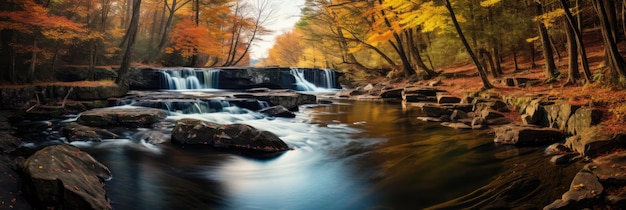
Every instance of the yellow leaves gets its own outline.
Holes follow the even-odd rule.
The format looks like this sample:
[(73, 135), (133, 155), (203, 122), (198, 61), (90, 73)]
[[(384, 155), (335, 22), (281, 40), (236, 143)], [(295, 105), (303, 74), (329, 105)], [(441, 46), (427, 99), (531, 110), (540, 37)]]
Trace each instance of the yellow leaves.
[(559, 20), (559, 18), (563, 17), (565, 15), (565, 11), (562, 9), (556, 9), (556, 10), (548, 12), (534, 18), (533, 20), (539, 22), (539, 21), (543, 22), (546, 27), (549, 28), (554, 25), (555, 22)]
[(534, 36), (536, 37), (533, 37), (526, 39), (526, 42), (531, 43), (536, 41), (540, 39), (540, 37), (538, 36)]
[(485, 1), (481, 1), (480, 4), (483, 7), (490, 7), (500, 2), (502, 0), (483, 0)]

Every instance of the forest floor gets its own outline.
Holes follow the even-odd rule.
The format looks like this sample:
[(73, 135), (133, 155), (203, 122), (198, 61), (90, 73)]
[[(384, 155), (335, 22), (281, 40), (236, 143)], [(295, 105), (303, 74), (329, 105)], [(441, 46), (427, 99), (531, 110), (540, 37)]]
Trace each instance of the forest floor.
[[(605, 78), (610, 75), (605, 65), (604, 49), (599, 34), (589, 34), (585, 41), (590, 70), (594, 76), (603, 75), (604, 79), (590, 84), (584, 84), (584, 77), (580, 80), (578, 84), (563, 86), (567, 82), (568, 72), (568, 61), (567, 52), (560, 51), (560, 59), (555, 58), (556, 65), (561, 74), (556, 81), (548, 83), (542, 82), (525, 87), (509, 87), (499, 81), (503, 78), (508, 77), (536, 79), (545, 82), (544, 63), (540, 53), (536, 59), (534, 69), (530, 57), (518, 57), (518, 64), (519, 70), (516, 72), (512, 56), (505, 57), (502, 64), (503, 74), (498, 78), (493, 78), (490, 74), (489, 78), (494, 88), (487, 91), (500, 95), (538, 95), (553, 96), (569, 100), (571, 105), (587, 105), (602, 110), (603, 114), (602, 124), (607, 132), (615, 133), (626, 130), (626, 97), (626, 90), (618, 87), (608, 85)], [(456, 75), (450, 78), (439, 77), (431, 79), (442, 81), (437, 87), (446, 90), (455, 96), (466, 96), (470, 93), (478, 92), (482, 87), (482, 82), (473, 63), (466, 63), (443, 68), (442, 75)], [(619, 49), (622, 49), (622, 54), (626, 54), (626, 40), (620, 43)], [(406, 79), (394, 86), (412, 85)], [(521, 122), (520, 116), (509, 116), (515, 121)], [(581, 78), (584, 76), (580, 66)]]

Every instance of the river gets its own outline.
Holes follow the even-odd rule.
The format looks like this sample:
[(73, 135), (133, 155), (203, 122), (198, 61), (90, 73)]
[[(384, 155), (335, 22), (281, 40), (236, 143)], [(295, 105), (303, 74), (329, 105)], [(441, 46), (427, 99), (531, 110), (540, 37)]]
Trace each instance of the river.
[[(490, 130), (470, 131), (447, 128), (434, 123), (426, 123), (407, 115), (399, 104), (376, 101), (332, 100), (333, 104), (302, 106), (294, 119), (269, 118), (257, 113), (233, 107), (222, 112), (202, 114), (174, 114), (168, 117), (170, 124), (177, 119), (189, 117), (202, 119), (224, 124), (233, 123), (245, 123), (276, 134), (293, 148), (277, 157), (260, 158), (224, 151), (181, 147), (168, 142), (156, 145), (148, 144), (135, 138), (108, 140), (96, 143), (73, 143), (96, 158), (112, 171), (113, 177), (105, 186), (114, 209), (409, 209), (440, 208), (454, 209), (467, 208), (541, 208), (556, 199), (566, 190), (576, 171), (581, 168), (579, 163), (555, 167), (543, 153), (543, 147), (518, 147), (495, 144)], [(129, 137), (145, 131), (156, 131), (168, 134), (171, 126), (149, 129), (130, 129), (126, 131)]]

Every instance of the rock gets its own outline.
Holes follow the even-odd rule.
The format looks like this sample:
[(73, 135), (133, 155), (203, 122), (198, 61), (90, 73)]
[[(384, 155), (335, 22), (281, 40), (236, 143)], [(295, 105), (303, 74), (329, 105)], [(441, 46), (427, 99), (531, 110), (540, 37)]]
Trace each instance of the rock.
[(165, 142), (169, 141), (171, 136), (164, 133), (160, 131), (152, 130), (145, 130), (147, 131), (142, 131), (135, 133), (132, 137), (132, 139), (139, 142), (142, 141), (152, 144), (161, 144)]
[(345, 89), (347, 90), (343, 90), (336, 93), (335, 96), (341, 98), (349, 98), (353, 96), (360, 95), (362, 95), (366, 93), (366, 91), (359, 90), (353, 89)]
[(373, 90), (375, 88), (373, 84), (369, 83), (369, 84), (362, 88), (362, 90), (369, 91)]
[(561, 165), (569, 163), (576, 155), (574, 154), (560, 154), (558, 155), (554, 155), (550, 160), (550, 162), (557, 165)]
[(472, 127), (468, 125), (467, 125), (464, 123), (456, 123), (444, 122), (440, 124), (443, 126), (448, 127), (456, 129), (472, 129)]
[(254, 93), (246, 94), (236, 94), (232, 97), (239, 98), (254, 98), (260, 101), (264, 101), (268, 102), (271, 106), (275, 106), (280, 105), (290, 110), (297, 110), (300, 105), (307, 104), (316, 104), (317, 98), (315, 95), (299, 93), (294, 91), (286, 90), (274, 90), (267, 92)]
[(207, 145), (218, 148), (239, 149), (247, 150), (270, 153), (284, 151), (289, 149), (287, 145), (279, 138), (275, 135), (267, 131), (261, 131), (249, 125), (240, 124), (222, 125), (205, 121), (193, 119), (182, 119), (177, 121), (172, 133), (172, 143), (183, 145)]
[(423, 112), (429, 117), (440, 117), (444, 115), (449, 115), (453, 112), (451, 110), (441, 106), (434, 104), (426, 104), (422, 106)]
[(545, 112), (542, 107), (546, 105), (543, 98), (539, 98), (541, 99), (535, 99), (530, 102), (525, 108), (523, 111), (522, 119), (524, 123), (530, 125), (530, 124), (539, 125), (547, 125), (545, 114)]
[(501, 100), (496, 100), (490, 99), (492, 100), (480, 101), (476, 102), (474, 105), (474, 110), (477, 111), (488, 109), (491, 109), (500, 112), (508, 112), (510, 111), (507, 104)]
[(521, 77), (505, 77), (502, 81), (503, 84), (507, 86), (514, 87), (525, 87), (530, 86), (534, 84), (539, 83), (540, 81), (536, 79), (525, 78)]
[(7, 109), (11, 110), (20, 109), (26, 109), (29, 101), (35, 97), (36, 92), (36, 88), (32, 86), (20, 88), (0, 88), (0, 109)]
[(14, 151), (23, 145), (23, 142), (18, 138), (13, 136), (7, 131), (0, 131), (0, 153), (5, 153), (7, 154)]
[(29, 209), (33, 209), (23, 196), (21, 178), (17, 171), (17, 167), (16, 162), (4, 156), (0, 155), (0, 209), (21, 209), (25, 210)]
[(451, 95), (441, 94), (436, 96), (437, 100), (437, 101), (439, 104), (454, 103), (460, 103), (461, 101), (461, 99), (457, 97)]
[(64, 144), (45, 147), (38, 151), (27, 159), (24, 165), (25, 192), (32, 197), (34, 203), (38, 209), (112, 209), (103, 186), (103, 180), (107, 180), (111, 178), (111, 174), (107, 167), (101, 164), (88, 154), (69, 144)]
[(485, 123), (483, 118), (481, 117), (474, 117), (472, 121), (470, 127), (471, 125), (472, 129), (483, 129), (481, 128), (485, 127)]
[(104, 109), (94, 109), (81, 113), (80, 116), (77, 120), (77, 122), (83, 125), (100, 127), (105, 126), (125, 125), (126, 126), (148, 126), (154, 123), (159, 122), (165, 119), (167, 115), (166, 111), (158, 109), (144, 108), (106, 108)]
[(280, 105), (276, 106), (274, 106), (261, 109), (259, 112), (271, 117), (276, 117), (291, 118), (295, 118), (295, 114), (284, 107)]
[(567, 126), (568, 121), (570, 117), (580, 106), (573, 106), (563, 101), (552, 105), (548, 105), (544, 106), (544, 111), (545, 109), (548, 124), (547, 127), (559, 129), (565, 131)]
[(599, 199), (605, 188), (598, 182), (598, 178), (590, 172), (583, 169), (577, 173), (575, 177), (571, 183), (568, 191), (562, 195), (562, 198), (554, 201), (553, 203), (548, 205), (544, 207), (544, 210), (561, 209), (575, 209), (592, 208)]
[(403, 94), (402, 97), (403, 101), (408, 102), (437, 102), (436, 97), (431, 96), (427, 96), (419, 94)]
[(487, 120), (484, 122), (488, 125), (503, 125), (513, 123), (508, 118), (502, 117), (497, 117), (499, 118), (495, 118)]
[(542, 145), (549, 144), (560, 141), (565, 139), (566, 135), (561, 131), (557, 129), (545, 128), (537, 127), (537, 126), (508, 124), (495, 129), (495, 137), (494, 142), (498, 143), (507, 144), (513, 144), (517, 146), (530, 145)]
[(450, 116), (451, 120), (453, 121), (461, 119), (464, 119), (469, 117), (467, 113), (463, 111), (459, 110), (453, 110), (452, 114)]
[(486, 121), (498, 118), (502, 118), (505, 117), (503, 113), (495, 111), (496, 110), (489, 109), (485, 109), (480, 112), (480, 117), (481, 117)]
[(560, 143), (554, 143), (549, 146), (544, 150), (544, 154), (547, 155), (551, 156), (552, 155), (560, 155), (565, 154), (572, 153), (572, 150), (565, 146), (564, 144)]
[(429, 117), (417, 117), (417, 119), (425, 122), (442, 122), (443, 120), (441, 118)]
[(617, 192), (613, 192), (607, 193), (609, 195), (606, 195), (605, 200), (605, 201), (611, 205), (617, 206), (618, 207), (622, 207), (626, 205), (626, 187), (622, 187), (618, 189)]
[(74, 88), (74, 96), (69, 98), (73, 99), (80, 100), (98, 100), (110, 98), (115, 97), (120, 97), (125, 95), (128, 91), (128, 87), (121, 86), (115, 85), (111, 85), (109, 86), (83, 87)]
[(380, 95), (381, 98), (389, 99), (387, 98), (401, 99), (402, 97), (402, 91), (405, 89), (401, 88), (397, 88), (399, 89), (393, 89), (383, 90)]
[(405, 87), (403, 91), (402, 92), (403, 95), (406, 95), (417, 94), (425, 96), (431, 96), (436, 97), (438, 92), (446, 92), (446, 91), (428, 87)]
[(618, 153), (613, 153), (595, 158), (592, 162), (585, 166), (586, 169), (590, 170), (593, 174), (597, 176), (601, 183), (607, 183), (613, 185), (617, 185), (621, 186), (626, 185), (626, 152), (620, 152)]
[(604, 128), (600, 126), (593, 126), (585, 131), (584, 133), (571, 137), (566, 140), (565, 145), (569, 148), (578, 153), (585, 156), (592, 157), (592, 158), (608, 152), (618, 147), (622, 147), (626, 142), (626, 136), (622, 135), (614, 136), (604, 131)]
[(575, 135), (580, 133), (591, 126), (599, 124), (602, 117), (602, 112), (594, 108), (578, 108), (575, 112), (569, 119), (567, 123), (567, 131), (571, 134)]
[(69, 142), (76, 141), (100, 141), (103, 139), (114, 139), (119, 138), (119, 136), (105, 129), (94, 127), (85, 126), (75, 122), (71, 122), (66, 125), (62, 130), (62, 132)]

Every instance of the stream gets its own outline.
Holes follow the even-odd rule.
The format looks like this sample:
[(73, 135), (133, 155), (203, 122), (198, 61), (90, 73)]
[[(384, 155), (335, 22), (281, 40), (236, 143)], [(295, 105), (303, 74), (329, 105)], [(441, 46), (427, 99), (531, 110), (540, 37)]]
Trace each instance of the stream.
[[(468, 208), (541, 208), (561, 196), (567, 189), (576, 171), (582, 167), (578, 163), (562, 166), (553, 165), (543, 153), (544, 147), (518, 147), (494, 144), (490, 129), (476, 131), (451, 129), (435, 123), (427, 123), (408, 116), (400, 104), (377, 101), (359, 101), (331, 99), (332, 104), (301, 106), (294, 119), (272, 118), (233, 106), (220, 112), (199, 114), (171, 113), (162, 127), (121, 130), (129, 138), (105, 140), (101, 142), (72, 142), (111, 169), (113, 177), (105, 186), (114, 209), (412, 209), (435, 208), (453, 209)], [(141, 133), (157, 131), (168, 136), (174, 121), (182, 118), (196, 118), (223, 124), (242, 123), (275, 133), (293, 149), (275, 157), (267, 158), (252, 157), (227, 151), (183, 147), (167, 142), (155, 145), (143, 142)], [(64, 138), (55, 129), (43, 131), (45, 135), (30, 146), (46, 142), (65, 142)], [(51, 122), (60, 126), (74, 119)]]

